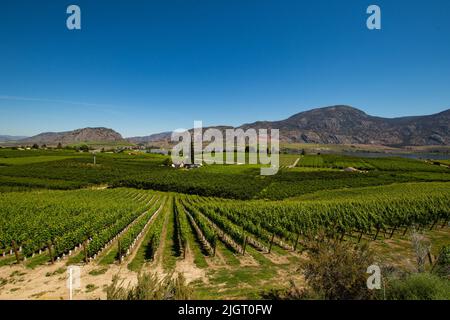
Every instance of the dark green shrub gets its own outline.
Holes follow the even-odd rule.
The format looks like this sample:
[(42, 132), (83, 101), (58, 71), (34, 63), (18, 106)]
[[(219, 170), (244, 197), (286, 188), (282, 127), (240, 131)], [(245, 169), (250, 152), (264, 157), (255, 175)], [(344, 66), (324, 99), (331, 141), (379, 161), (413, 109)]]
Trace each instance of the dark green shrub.
[(386, 284), (386, 299), (391, 300), (450, 300), (450, 281), (435, 275), (428, 273), (416, 273), (403, 278), (388, 280)]

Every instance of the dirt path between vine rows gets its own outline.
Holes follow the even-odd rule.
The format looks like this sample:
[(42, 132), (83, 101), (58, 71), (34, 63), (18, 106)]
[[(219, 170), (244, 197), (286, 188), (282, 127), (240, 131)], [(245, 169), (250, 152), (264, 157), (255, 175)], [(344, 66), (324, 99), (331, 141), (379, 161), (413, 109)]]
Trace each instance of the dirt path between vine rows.
[(187, 283), (189, 283), (196, 280), (201, 279), (205, 282), (207, 282), (206, 270), (197, 267), (194, 261), (194, 257), (193, 253), (190, 248), (189, 244), (188, 244), (185, 251), (185, 258), (177, 261), (175, 269), (175, 273), (182, 273), (185, 278)]
[[(161, 232), (160, 241), (158, 249), (155, 254), (154, 261), (146, 264), (144, 264), (143, 269), (150, 272), (155, 273), (159, 276), (157, 277), (163, 278), (166, 274), (163, 267), (162, 262), (163, 257), (166, 243), (167, 232), (167, 228), (169, 221), (169, 214), (171, 213), (162, 212), (162, 214), (165, 214), (163, 226)], [(165, 201), (170, 201), (170, 199), (169, 199)]]
[(147, 233), (152, 226), (154, 219), (155, 221), (159, 214), (163, 214), (161, 212), (166, 204), (166, 199), (162, 199), (159, 207), (149, 220), (149, 223), (140, 239), (136, 242), (136, 244), (134, 248), (128, 257), (125, 258), (124, 264), (128, 264), (128, 263), (132, 262), (135, 257), (147, 234)]

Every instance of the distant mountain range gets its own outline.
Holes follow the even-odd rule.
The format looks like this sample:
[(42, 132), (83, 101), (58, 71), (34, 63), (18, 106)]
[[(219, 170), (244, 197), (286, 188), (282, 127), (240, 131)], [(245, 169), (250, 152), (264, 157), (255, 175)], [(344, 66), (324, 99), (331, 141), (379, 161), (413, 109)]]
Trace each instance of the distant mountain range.
[(16, 136), (4, 135), (0, 135), (0, 142), (8, 142), (20, 140), (27, 138), (26, 136)]
[[(394, 146), (450, 145), (450, 109), (437, 114), (422, 116), (391, 118), (384, 118), (371, 116), (360, 110), (349, 106), (341, 105), (315, 109), (299, 113), (280, 121), (260, 121), (242, 125), (238, 127), (246, 130), (250, 128), (259, 129), (280, 129), (280, 140), (284, 142), (301, 143), (334, 144), (360, 144)], [(133, 137), (125, 139), (113, 129), (102, 128), (87, 128), (64, 132), (47, 132), (29, 138), (15, 137), (5, 141), (14, 141), (18, 144), (40, 144), (55, 145), (59, 143), (64, 145), (90, 141), (101, 142), (124, 142), (150, 144), (156, 142), (170, 142), (171, 132), (165, 132), (142, 137)], [(216, 126), (221, 130), (234, 127), (224, 126)]]
[[(450, 145), (450, 109), (434, 115), (393, 118), (384, 118), (371, 116), (360, 110), (349, 106), (338, 105), (302, 112), (280, 121), (260, 121), (239, 126), (245, 130), (250, 128), (259, 129), (280, 129), (280, 140), (284, 142), (301, 143), (334, 144), (367, 144), (391, 146)], [(142, 137), (133, 137), (126, 140), (136, 143), (146, 143), (170, 140), (171, 132), (166, 132)], [(223, 130), (230, 127), (222, 126), (218, 128)]]
[(131, 137), (126, 139), (127, 141), (138, 144), (139, 143), (146, 143), (157, 142), (161, 141), (170, 140), (170, 139), (172, 132), (163, 132), (161, 133), (153, 134), (148, 136), (136, 137)]

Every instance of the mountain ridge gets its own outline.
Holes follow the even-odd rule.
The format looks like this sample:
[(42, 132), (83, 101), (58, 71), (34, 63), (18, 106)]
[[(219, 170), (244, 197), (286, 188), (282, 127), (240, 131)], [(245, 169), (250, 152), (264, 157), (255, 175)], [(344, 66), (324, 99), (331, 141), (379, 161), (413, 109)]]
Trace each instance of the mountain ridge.
[[(208, 128), (217, 128), (223, 131), (229, 128), (241, 129), (246, 130), (250, 128), (257, 129), (279, 129), (281, 142), (327, 144), (359, 144), (393, 146), (405, 146), (450, 145), (450, 109), (434, 114), (421, 116), (410, 116), (391, 118), (372, 116), (359, 109), (345, 105), (337, 105), (313, 109), (297, 113), (283, 120), (271, 121), (259, 121), (243, 124), (237, 127), (227, 126), (213, 126)], [(149, 144), (155, 142), (170, 142), (171, 132), (167, 131), (146, 136), (123, 138), (121, 134), (111, 129), (103, 127), (90, 127), (63, 132), (46, 132), (23, 139), (14, 141), (15, 143), (30, 144), (34, 143), (52, 145), (60, 143), (64, 145), (89, 141), (106, 142), (125, 141), (138, 144)]]
[(68, 131), (60, 132), (44, 132), (37, 135), (20, 140), (16, 141), (17, 143), (28, 144), (34, 143), (39, 144), (44, 144), (55, 145), (60, 143), (64, 145), (76, 143), (95, 141), (104, 142), (124, 141), (122, 135), (112, 129), (107, 128), (103, 127), (88, 127), (84, 128)]
[[(391, 118), (372, 116), (359, 109), (346, 105), (337, 105), (302, 111), (283, 120), (271, 121), (259, 121), (244, 124), (235, 128), (246, 130), (250, 128), (257, 129), (280, 129), (280, 140), (284, 142), (328, 144), (367, 144), (391, 146), (450, 145), (450, 109), (434, 114), (421, 116), (410, 116)], [(170, 131), (138, 138), (140, 143), (170, 140)], [(137, 137), (130, 137), (127, 141), (136, 142)]]
[(5, 135), (0, 135), (0, 142), (8, 142), (20, 140), (27, 138), (29, 137), (25, 136), (21, 136)]

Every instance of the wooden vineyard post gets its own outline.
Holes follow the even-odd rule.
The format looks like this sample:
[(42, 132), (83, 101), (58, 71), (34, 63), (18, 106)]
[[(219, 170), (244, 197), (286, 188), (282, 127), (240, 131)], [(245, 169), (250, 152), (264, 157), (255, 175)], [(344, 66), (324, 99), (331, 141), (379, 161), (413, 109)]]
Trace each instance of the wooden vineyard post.
[(340, 240), (339, 238), (339, 242), (342, 242), (344, 238), (345, 234), (345, 232), (346, 231), (342, 230)]
[(87, 241), (86, 239), (83, 243), (84, 259), (85, 263), (88, 263), (87, 245)]
[(378, 225), (377, 228), (376, 233), (373, 239), (373, 241), (377, 239), (380, 229), (380, 228)]
[(363, 231), (362, 228), (359, 236), (358, 242), (359, 244), (361, 240), (363, 235)]
[(120, 239), (118, 239), (118, 249), (119, 263), (123, 262), (122, 261), (121, 250), (121, 246)]
[(297, 237), (294, 245), (294, 251), (298, 250), (297, 249), (297, 247), (300, 235), (301, 234), (297, 233)]
[(216, 234), (213, 248), (213, 256), (214, 258), (216, 254), (217, 240), (217, 236)]
[(431, 227), (430, 226), (430, 230), (433, 230), (434, 226), (437, 224), (438, 220), (437, 218), (433, 223)]
[(403, 236), (405, 236), (408, 230), (408, 226), (407, 225), (403, 233)]
[(247, 244), (247, 237), (245, 234), (243, 244), (243, 253), (241, 254), (245, 255), (246, 248)]
[(391, 232), (390, 237), (388, 238), (392, 238), (396, 230), (397, 226), (398, 225), (395, 225)]
[(270, 244), (268, 253), (271, 253), (273, 243), (275, 235), (275, 233), (273, 233), (272, 236)]
[(52, 243), (50, 240), (48, 243), (48, 250), (52, 265), (53, 263), (54, 265), (54, 257), (52, 253)]
[(15, 240), (12, 240), (12, 244), (16, 259), (18, 264), (20, 264), (20, 259), (19, 254)]

